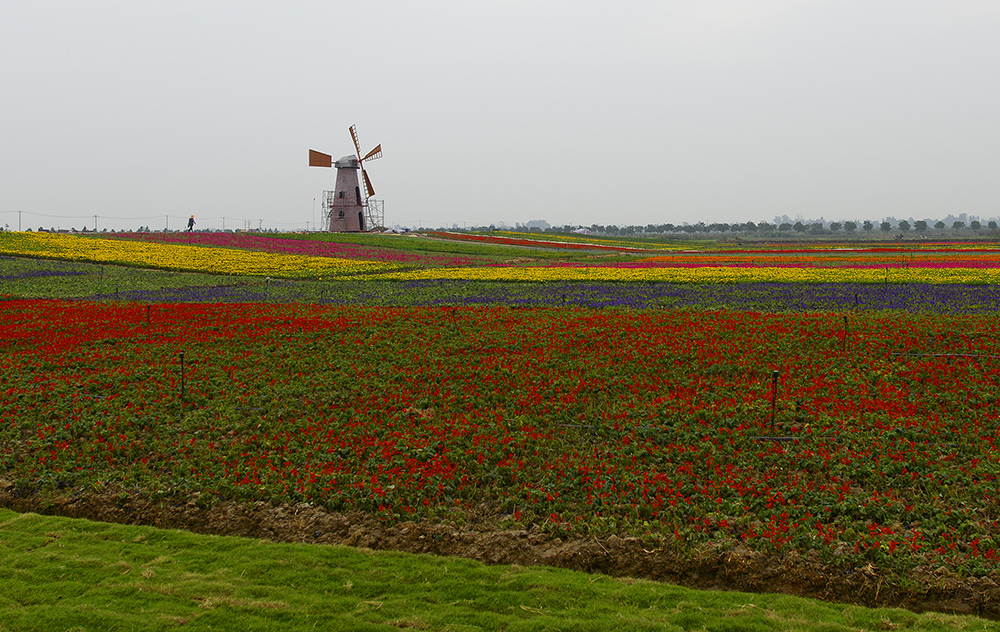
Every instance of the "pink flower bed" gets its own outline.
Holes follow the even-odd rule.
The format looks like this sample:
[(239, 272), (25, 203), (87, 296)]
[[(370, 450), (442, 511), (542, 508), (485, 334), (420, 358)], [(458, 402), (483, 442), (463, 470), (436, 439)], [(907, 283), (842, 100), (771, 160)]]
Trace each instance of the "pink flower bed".
[[(719, 267), (758, 268), (825, 268), (848, 269), (898, 269), (915, 268), (938, 269), (991, 269), (1000, 268), (1000, 261), (923, 261), (863, 263), (855, 263), (831, 265), (818, 262), (735, 261), (731, 260), (713, 262), (703, 261), (693, 262), (674, 262), (654, 261), (586, 263), (572, 262), (553, 262), (543, 264), (537, 267), (558, 268), (607, 268), (630, 269), (689, 268)], [(494, 263), (494, 267), (524, 267), (523, 265), (504, 263)]]
[(403, 264), (430, 264), (448, 266), (459, 266), (475, 264), (474, 259), (441, 255), (425, 255), (391, 249), (361, 246), (354, 244), (322, 241), (275, 238), (246, 234), (224, 233), (115, 233), (112, 237), (158, 242), (229, 248), (278, 253), (325, 257), (331, 257)]

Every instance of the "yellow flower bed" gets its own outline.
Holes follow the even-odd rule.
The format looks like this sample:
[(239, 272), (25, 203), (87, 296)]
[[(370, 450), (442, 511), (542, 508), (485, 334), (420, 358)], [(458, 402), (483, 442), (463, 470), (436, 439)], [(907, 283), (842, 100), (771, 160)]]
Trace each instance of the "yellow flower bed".
[(237, 275), (288, 277), (317, 277), (365, 274), (394, 268), (384, 263), (333, 258), (183, 245), (93, 238), (62, 234), (26, 232), (2, 232), (0, 236), (0, 255), (29, 256), (100, 263), (133, 265), (142, 267)]
[(873, 283), (922, 283), (987, 284), (1000, 282), (1000, 269), (888, 269), (810, 268), (748, 268), (720, 267), (680, 268), (649, 268), (635, 269), (604, 267), (598, 268), (487, 267), (483, 268), (446, 268), (379, 274), (380, 279), (416, 280), (459, 279), (463, 280), (540, 282), (553, 281), (597, 281), (697, 283), (788, 282), (821, 283), (840, 282)]

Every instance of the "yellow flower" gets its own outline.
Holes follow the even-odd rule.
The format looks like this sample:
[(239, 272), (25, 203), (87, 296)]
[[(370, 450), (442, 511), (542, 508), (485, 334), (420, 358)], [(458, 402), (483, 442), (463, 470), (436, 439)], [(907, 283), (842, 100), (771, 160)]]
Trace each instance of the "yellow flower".
[(62, 234), (23, 232), (0, 232), (0, 254), (74, 260), (155, 268), (236, 275), (295, 277), (335, 276), (364, 274), (393, 269), (391, 265), (378, 262), (218, 248), (84, 237)]

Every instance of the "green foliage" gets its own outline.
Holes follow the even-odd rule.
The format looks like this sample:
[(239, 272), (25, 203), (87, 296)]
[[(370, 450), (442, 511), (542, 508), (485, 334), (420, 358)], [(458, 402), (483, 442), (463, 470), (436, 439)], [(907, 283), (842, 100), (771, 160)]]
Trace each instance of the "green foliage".
[(0, 296), (55, 299), (91, 297), (99, 295), (112, 300), (118, 297), (124, 298), (131, 292), (183, 287), (211, 287), (221, 285), (263, 285), (263, 281), (257, 278), (142, 269), (130, 266), (16, 257), (0, 257)]

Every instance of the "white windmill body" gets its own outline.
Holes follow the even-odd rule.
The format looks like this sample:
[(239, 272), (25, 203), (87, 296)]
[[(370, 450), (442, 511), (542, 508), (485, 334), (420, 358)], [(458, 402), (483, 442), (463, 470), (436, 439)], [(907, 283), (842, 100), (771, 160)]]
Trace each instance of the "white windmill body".
[[(309, 166), (330, 167), (334, 165), (337, 169), (335, 191), (325, 191), (324, 208), (328, 214), (328, 230), (332, 232), (358, 232), (380, 228), (366, 221), (369, 198), (375, 193), (364, 167), (364, 160), (373, 160), (381, 157), (381, 145), (377, 146), (361, 159), (360, 154), (355, 125), (349, 129), (358, 154), (345, 156), (333, 163), (332, 156), (309, 149)], [(365, 186), (363, 191), (358, 175), (359, 169), (363, 177)]]

